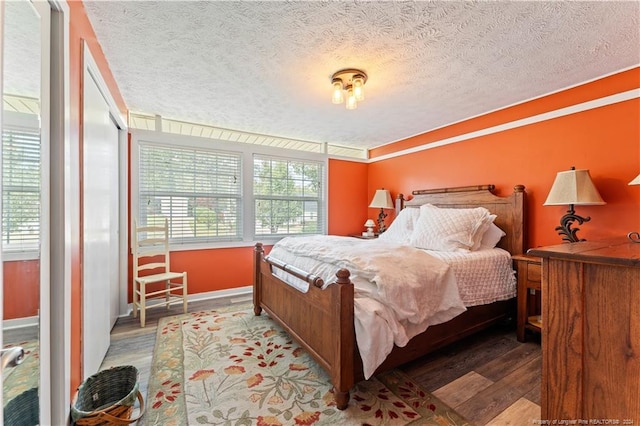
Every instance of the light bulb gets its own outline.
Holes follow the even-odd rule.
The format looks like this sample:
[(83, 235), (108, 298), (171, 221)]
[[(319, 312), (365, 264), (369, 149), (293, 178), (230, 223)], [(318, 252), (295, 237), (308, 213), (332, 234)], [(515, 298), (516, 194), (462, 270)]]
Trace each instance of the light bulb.
[(355, 74), (352, 81), (353, 89), (354, 94), (357, 101), (361, 101), (364, 100), (364, 78), (365, 77), (360, 74)]
[(344, 101), (342, 80), (338, 78), (337, 78), (332, 81), (333, 89), (332, 98), (332, 102), (335, 104), (339, 104), (343, 102)]
[(357, 107), (357, 101), (353, 91), (353, 89), (351, 85), (350, 84), (347, 88), (346, 109), (351, 110), (356, 109)]

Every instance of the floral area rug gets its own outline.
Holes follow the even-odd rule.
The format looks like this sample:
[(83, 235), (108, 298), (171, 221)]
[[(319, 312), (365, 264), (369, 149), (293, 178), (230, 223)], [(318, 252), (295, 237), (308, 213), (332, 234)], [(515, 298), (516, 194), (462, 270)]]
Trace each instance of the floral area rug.
[(15, 344), (4, 345), (4, 349), (18, 346), (22, 347), (25, 353), (23, 362), (15, 366), (6, 368), (3, 373), (3, 402), (5, 406), (13, 398), (30, 389), (37, 388), (39, 381), (39, 343), (36, 339), (32, 341), (25, 341)]
[(208, 311), (166, 318), (159, 322), (156, 343), (146, 401), (147, 409), (142, 422), (147, 425), (402, 425), (469, 425), (467, 421), (435, 397), (422, 389), (411, 379), (400, 371), (395, 370), (358, 383), (352, 391), (348, 409), (337, 410), (328, 374), (277, 325), (264, 313), (256, 318), (250, 305), (241, 309)]

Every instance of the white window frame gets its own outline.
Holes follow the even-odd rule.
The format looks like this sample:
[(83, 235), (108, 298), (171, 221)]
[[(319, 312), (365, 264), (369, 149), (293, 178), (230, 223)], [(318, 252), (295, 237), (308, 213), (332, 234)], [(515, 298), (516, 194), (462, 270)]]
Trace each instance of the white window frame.
[(283, 237), (277, 236), (254, 237), (255, 214), (254, 209), (253, 184), (253, 162), (254, 154), (300, 160), (321, 162), (323, 167), (323, 173), (320, 208), (322, 233), (326, 234), (328, 213), (327, 202), (328, 180), (328, 155), (323, 153), (315, 153), (270, 147), (191, 136), (179, 135), (139, 129), (130, 129), (131, 139), (131, 227), (135, 218), (139, 218), (139, 153), (140, 143), (148, 143), (176, 147), (216, 150), (240, 153), (242, 157), (242, 241), (197, 242), (171, 245), (171, 251), (180, 251), (232, 247), (241, 247), (252, 246), (259, 241), (265, 244), (273, 244)]
[[(199, 169), (206, 173), (211, 171), (206, 162), (213, 156), (225, 156), (238, 169), (226, 171), (233, 172), (233, 182), (229, 182), (228, 191), (221, 187), (218, 192), (191, 187), (192, 183), (199, 186), (200, 182), (195, 181), (189, 182), (186, 187), (180, 184), (174, 188), (164, 188), (164, 182), (146, 182), (144, 195), (139, 184), (138, 201), (151, 199), (160, 202), (161, 216), (169, 219), (170, 237), (171, 244), (178, 245), (205, 242), (232, 241), (241, 240), (243, 228), (242, 223), (242, 153), (210, 148), (206, 149), (195, 147), (178, 147), (174, 145), (159, 144), (151, 141), (138, 141), (138, 154), (146, 152), (152, 156), (136, 163), (139, 167), (144, 166), (149, 173), (155, 174), (159, 166), (163, 169), (170, 168), (172, 164), (176, 164), (176, 170), (180, 176), (185, 173), (196, 178), (195, 168)], [(202, 236), (189, 235), (193, 231), (197, 231), (197, 208), (195, 202), (199, 197), (213, 201), (218, 200), (232, 200), (233, 210), (235, 214), (235, 232), (229, 234)], [(156, 165), (149, 163), (143, 164), (148, 161), (155, 162), (160, 151), (165, 151), (183, 158), (178, 158), (169, 165)], [(158, 218), (156, 214), (142, 207), (138, 215), (139, 223), (148, 225)], [(194, 164), (190, 157), (194, 154), (204, 158), (197, 160), (200, 164)], [(194, 202), (192, 214), (189, 213), (189, 202), (192, 198)], [(207, 177), (226, 179), (223, 175), (212, 174)], [(145, 219), (141, 218), (145, 211), (150, 215)], [(138, 178), (143, 174), (140, 170)], [(225, 177), (230, 180), (231, 175)]]
[[(321, 193), (316, 197), (311, 197), (307, 195), (300, 195), (284, 196), (277, 194), (263, 194), (257, 195), (254, 193), (252, 194), (254, 203), (252, 207), (254, 215), (257, 207), (256, 199), (261, 199), (264, 201), (297, 201), (301, 202), (314, 201), (318, 201), (320, 207), (322, 206), (323, 198)], [(301, 162), (307, 164), (322, 164), (322, 169), (319, 178), (321, 187), (320, 190), (324, 188), (326, 180), (326, 169), (321, 162), (312, 160), (301, 160), (297, 158), (285, 157), (272, 155), (258, 154), (253, 154), (254, 167), (257, 158), (263, 160), (270, 160), (281, 162)], [(303, 235), (324, 234), (326, 229), (325, 225), (324, 216), (327, 212), (318, 207), (317, 216), (317, 222), (318, 232), (294, 233), (280, 232), (271, 236), (271, 234), (263, 234), (254, 238), (280, 238), (291, 235)], [(254, 226), (253, 230), (254, 236), (257, 225), (257, 219), (254, 219)], [(255, 179), (254, 175), (251, 179)]]

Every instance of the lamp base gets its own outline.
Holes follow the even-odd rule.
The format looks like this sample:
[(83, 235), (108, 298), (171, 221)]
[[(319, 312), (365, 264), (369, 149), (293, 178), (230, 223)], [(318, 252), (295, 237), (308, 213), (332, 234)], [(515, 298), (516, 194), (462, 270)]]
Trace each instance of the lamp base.
[(381, 208), (378, 217), (377, 221), (378, 227), (378, 231), (380, 234), (386, 231), (386, 228), (384, 220), (387, 216), (387, 214), (385, 213), (383, 208)]
[(554, 229), (562, 236), (562, 240), (568, 242), (573, 243), (575, 242), (586, 241), (585, 239), (581, 239), (577, 237), (577, 232), (580, 228), (572, 228), (573, 223), (577, 221), (580, 225), (586, 222), (590, 221), (591, 217), (583, 217), (576, 215), (572, 204), (566, 214), (562, 217), (560, 223), (562, 224)]
[(638, 232), (629, 232), (627, 235), (628, 238), (631, 242), (636, 243), (640, 243), (640, 233)]

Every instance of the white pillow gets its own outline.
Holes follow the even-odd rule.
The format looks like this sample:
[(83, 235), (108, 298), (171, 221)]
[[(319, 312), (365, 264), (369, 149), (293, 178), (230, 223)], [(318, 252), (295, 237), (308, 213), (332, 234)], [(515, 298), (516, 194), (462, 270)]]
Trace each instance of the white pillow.
[(420, 215), (417, 221), (410, 241), (411, 245), (420, 248), (441, 251), (469, 251), (479, 247), (482, 237), (496, 216), (491, 214), (485, 207), (457, 209), (453, 208), (439, 208), (430, 204), (426, 204), (420, 207)]
[(413, 232), (415, 223), (420, 215), (420, 209), (416, 208), (406, 208), (401, 211), (384, 233), (379, 235), (379, 239), (390, 242), (399, 244), (408, 245)]
[(501, 238), (507, 234), (503, 230), (498, 227), (495, 223), (491, 223), (484, 234), (480, 243), (479, 250), (488, 249), (492, 249), (496, 247)]

